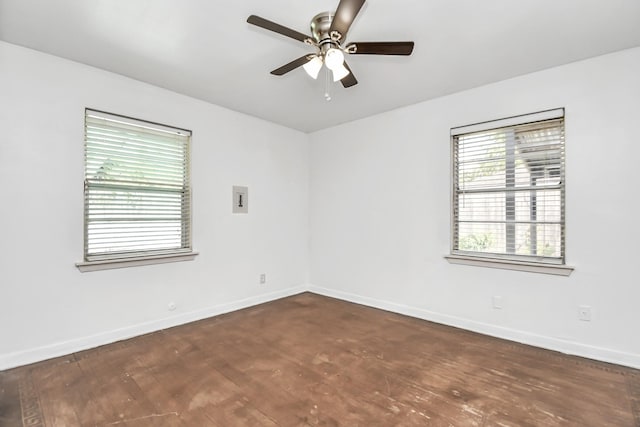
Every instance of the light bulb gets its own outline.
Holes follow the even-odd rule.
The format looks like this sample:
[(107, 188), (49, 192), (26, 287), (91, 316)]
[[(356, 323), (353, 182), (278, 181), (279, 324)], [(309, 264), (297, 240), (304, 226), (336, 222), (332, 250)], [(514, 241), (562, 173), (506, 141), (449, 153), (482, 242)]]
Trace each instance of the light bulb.
[(309, 61), (305, 64), (303, 66), (308, 75), (314, 79), (317, 79), (320, 70), (322, 66), (322, 61), (320, 57), (316, 56), (314, 56), (314, 58)]
[(350, 74), (349, 70), (341, 63), (341, 65), (332, 70), (333, 74), (333, 81), (336, 82), (343, 79), (345, 77)]
[(330, 48), (325, 54), (325, 64), (329, 69), (334, 70), (339, 67), (343, 66), (344, 60), (344, 54), (340, 49)]

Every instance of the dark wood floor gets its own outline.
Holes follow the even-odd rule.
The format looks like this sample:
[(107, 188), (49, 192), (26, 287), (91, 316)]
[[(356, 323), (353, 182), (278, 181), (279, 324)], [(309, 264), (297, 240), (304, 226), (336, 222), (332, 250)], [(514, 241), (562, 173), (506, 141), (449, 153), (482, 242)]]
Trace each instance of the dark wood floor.
[(37, 364), (0, 372), (0, 426), (15, 426), (375, 426), (640, 426), (640, 371), (559, 354), (307, 293), (183, 326)]

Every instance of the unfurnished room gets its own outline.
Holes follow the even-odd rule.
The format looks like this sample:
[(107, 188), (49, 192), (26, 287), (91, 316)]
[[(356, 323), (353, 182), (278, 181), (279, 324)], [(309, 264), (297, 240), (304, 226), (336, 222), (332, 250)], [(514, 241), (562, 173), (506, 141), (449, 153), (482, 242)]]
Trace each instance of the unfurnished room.
[(638, 279), (640, 150), (640, 1), (636, 0), (318, 0), (312, 1), (126, 0), (0, 0), (0, 181), (4, 189), (0, 212), (0, 427), (405, 426), (640, 426), (640, 283)]

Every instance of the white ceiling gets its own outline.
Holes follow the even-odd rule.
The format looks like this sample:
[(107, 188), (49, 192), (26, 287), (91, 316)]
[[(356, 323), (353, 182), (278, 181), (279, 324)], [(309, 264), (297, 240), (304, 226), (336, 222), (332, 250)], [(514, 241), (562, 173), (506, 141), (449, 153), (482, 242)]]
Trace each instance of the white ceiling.
[(640, 0), (371, 0), (366, 3), (350, 29), (347, 41), (416, 41), (413, 55), (409, 57), (357, 55), (347, 59), (360, 84), (345, 90), (339, 83), (331, 85), (331, 102), (324, 100), (325, 81), (321, 78), (314, 81), (300, 68), (281, 77), (271, 76), (270, 71), (313, 50), (302, 43), (246, 23), (247, 16), (254, 14), (307, 34), (310, 19), (319, 12), (335, 10), (338, 0), (250, 0), (240, 1), (193, 0), (0, 0), (0, 40), (45, 52), (114, 72), (305, 132), (309, 132), (488, 83), (579, 60), (640, 45)]

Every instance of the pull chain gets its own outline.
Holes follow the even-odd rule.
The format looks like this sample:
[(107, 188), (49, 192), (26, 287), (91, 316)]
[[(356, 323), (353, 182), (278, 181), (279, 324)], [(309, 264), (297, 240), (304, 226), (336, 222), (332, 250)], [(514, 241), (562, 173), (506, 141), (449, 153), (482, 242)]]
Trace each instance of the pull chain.
[(325, 68), (325, 91), (324, 95), (326, 102), (331, 101), (331, 97), (330, 93), (331, 83), (330, 78), (331, 80), (330, 71), (330, 70)]

